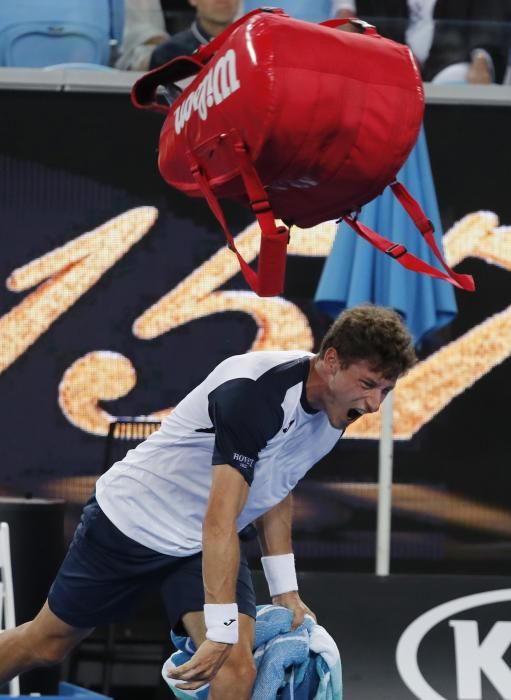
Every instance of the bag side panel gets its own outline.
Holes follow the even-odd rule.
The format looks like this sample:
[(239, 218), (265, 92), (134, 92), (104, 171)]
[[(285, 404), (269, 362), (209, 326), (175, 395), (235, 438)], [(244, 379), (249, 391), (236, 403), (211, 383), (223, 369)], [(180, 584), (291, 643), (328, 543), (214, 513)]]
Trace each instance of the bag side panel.
[[(350, 210), (355, 209), (381, 192), (395, 176), (416, 141), (423, 113), (423, 98), (421, 82), (415, 65), (407, 48), (385, 39), (347, 33), (325, 28), (315, 28), (316, 32), (309, 34), (310, 44), (307, 54), (301, 52), (303, 62), (298, 62), (287, 42), (275, 39), (277, 75), (275, 84), (280, 87), (279, 102), (283, 106), (258, 164), (276, 214), (282, 218), (303, 225), (312, 225), (328, 218), (335, 218)], [(275, 152), (284, 156), (283, 165), (276, 177), (266, 179), (267, 163)]]

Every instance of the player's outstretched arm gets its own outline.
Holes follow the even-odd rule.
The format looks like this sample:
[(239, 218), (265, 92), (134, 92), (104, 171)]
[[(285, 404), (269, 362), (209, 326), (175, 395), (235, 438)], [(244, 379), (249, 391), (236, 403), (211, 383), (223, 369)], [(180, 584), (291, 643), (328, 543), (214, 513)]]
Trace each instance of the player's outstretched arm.
[(245, 503), (248, 493), (248, 484), (240, 473), (229, 465), (214, 465), (213, 470), (213, 478), (206, 516), (203, 525), (203, 576), (205, 595), (206, 638), (190, 661), (180, 666), (172, 672), (171, 677), (187, 682), (177, 687), (193, 690), (212, 680), (229, 655), (233, 646), (238, 640), (238, 618), (236, 600), (236, 585), (240, 560), (240, 548), (236, 520)]

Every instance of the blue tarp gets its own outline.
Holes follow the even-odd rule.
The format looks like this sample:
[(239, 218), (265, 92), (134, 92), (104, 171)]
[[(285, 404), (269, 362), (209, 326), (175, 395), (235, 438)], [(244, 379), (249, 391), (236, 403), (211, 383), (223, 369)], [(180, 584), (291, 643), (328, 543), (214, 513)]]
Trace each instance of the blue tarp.
[[(341, 222), (330, 254), (326, 261), (315, 297), (318, 306), (335, 318), (343, 309), (367, 302), (371, 302), (394, 308), (402, 314), (417, 344), (430, 332), (447, 324), (455, 317), (457, 310), (453, 288), (449, 283), (407, 270), (396, 261), (378, 251), (345, 224)], [(432, 265), (439, 267), (435, 257), (407, 214), (388, 187), (382, 195), (363, 207), (358, 220), (395, 242), (405, 245), (408, 250)], [(442, 229), (425, 136), (422, 128), (418, 141), (398, 175), (397, 179), (405, 185), (422, 206), (435, 228), (436, 240), (442, 250)]]

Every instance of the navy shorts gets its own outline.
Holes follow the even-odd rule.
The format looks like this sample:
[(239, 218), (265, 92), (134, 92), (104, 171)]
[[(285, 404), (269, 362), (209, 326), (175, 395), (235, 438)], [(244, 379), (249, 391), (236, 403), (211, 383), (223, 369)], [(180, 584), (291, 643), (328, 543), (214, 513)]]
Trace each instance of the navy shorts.
[[(202, 573), (202, 553), (186, 557), (175, 557), (159, 553), (136, 542), (117, 529), (101, 510), (94, 496), (85, 507), (66, 556), (51, 587), (48, 597), (49, 608), (64, 622), (77, 628), (90, 628), (123, 620), (135, 609), (146, 590), (159, 587), (171, 627), (182, 633), (181, 618), (187, 612), (203, 610), (204, 596)], [(242, 555), (237, 583), (237, 600), (239, 612), (255, 618), (256, 613), (254, 589), (246, 558)]]

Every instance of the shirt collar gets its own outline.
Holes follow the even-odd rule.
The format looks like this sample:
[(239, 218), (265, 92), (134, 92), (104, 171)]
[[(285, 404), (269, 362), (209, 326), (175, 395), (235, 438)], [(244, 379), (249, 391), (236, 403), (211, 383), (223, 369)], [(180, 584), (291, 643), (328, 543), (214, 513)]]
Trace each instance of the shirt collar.
[(213, 36), (208, 33), (200, 24), (198, 20), (194, 20), (190, 28), (191, 31), (194, 36), (199, 42), (199, 43), (204, 45), (210, 42)]
[(304, 411), (309, 414), (315, 414), (319, 412), (319, 410), (312, 407), (307, 398), (306, 393), (306, 384), (309, 374), (311, 367), (311, 362), (310, 358), (304, 358), (304, 374), (302, 390), (301, 399), (300, 398), (301, 405)]

